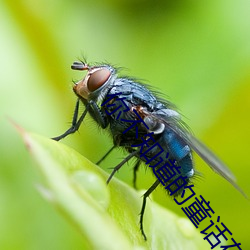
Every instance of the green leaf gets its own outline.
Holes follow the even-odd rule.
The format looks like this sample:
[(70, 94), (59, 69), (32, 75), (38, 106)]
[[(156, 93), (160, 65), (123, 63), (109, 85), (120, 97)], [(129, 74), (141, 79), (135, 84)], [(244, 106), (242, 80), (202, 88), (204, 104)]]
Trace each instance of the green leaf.
[(144, 227), (148, 240), (145, 242), (139, 229), (139, 213), (141, 208), (143, 192), (138, 192), (115, 178), (112, 179), (109, 185), (106, 185), (108, 174), (74, 150), (58, 142), (33, 134), (24, 131), (19, 128), (25, 143), (30, 153), (37, 163), (39, 169), (43, 175), (46, 187), (40, 185), (39, 190), (47, 200), (53, 204), (81, 233), (85, 244), (82, 249), (102, 249), (113, 250), (122, 249), (126, 250), (133, 249), (169, 249), (173, 250), (178, 249), (208, 249), (209, 244), (203, 240), (202, 236), (188, 219), (179, 217), (148, 199), (144, 220)]

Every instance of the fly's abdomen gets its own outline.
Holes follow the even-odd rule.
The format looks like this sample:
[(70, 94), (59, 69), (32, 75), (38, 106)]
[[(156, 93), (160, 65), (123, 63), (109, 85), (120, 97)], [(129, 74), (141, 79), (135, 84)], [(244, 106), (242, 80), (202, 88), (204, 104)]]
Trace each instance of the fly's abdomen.
[(152, 133), (147, 135), (145, 139), (143, 144), (132, 145), (140, 149), (140, 154), (138, 153), (137, 157), (144, 161), (147, 167), (151, 168), (156, 177), (157, 177), (170, 195), (177, 196), (181, 194), (184, 188), (189, 182), (194, 173), (193, 166), (191, 151), (188, 145), (187, 145), (175, 135), (175, 133), (165, 128), (162, 134), (156, 135)]
[(181, 167), (181, 172), (183, 176), (192, 177), (194, 173), (193, 167), (193, 163), (191, 151), (189, 146), (182, 140), (172, 131), (166, 128), (162, 135), (161, 142), (161, 144), (165, 146), (169, 151), (171, 155)]

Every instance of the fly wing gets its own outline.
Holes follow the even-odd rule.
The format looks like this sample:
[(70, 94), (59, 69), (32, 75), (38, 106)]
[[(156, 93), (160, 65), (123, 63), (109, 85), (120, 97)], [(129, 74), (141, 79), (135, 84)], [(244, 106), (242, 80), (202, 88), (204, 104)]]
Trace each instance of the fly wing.
[(210, 166), (212, 170), (213, 170), (224, 178), (236, 188), (243, 195), (248, 199), (247, 195), (245, 194), (241, 188), (237, 185), (235, 176), (233, 174), (225, 164), (209, 149), (201, 142), (191, 134), (179, 118), (179, 117), (175, 116), (163, 115), (161, 110), (160, 114), (157, 114), (157, 112), (153, 114), (154, 118), (154, 119), (158, 119), (158, 122), (162, 122), (165, 126), (169, 128), (174, 132), (183, 140)]

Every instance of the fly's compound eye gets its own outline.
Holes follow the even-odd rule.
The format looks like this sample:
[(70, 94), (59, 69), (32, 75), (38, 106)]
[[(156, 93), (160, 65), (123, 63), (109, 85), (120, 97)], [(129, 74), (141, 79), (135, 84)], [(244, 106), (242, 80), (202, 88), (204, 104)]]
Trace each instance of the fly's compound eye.
[(111, 72), (107, 69), (103, 68), (104, 69), (100, 69), (90, 74), (87, 84), (88, 89), (91, 93), (92, 92), (96, 90), (102, 86), (108, 79), (110, 76)]

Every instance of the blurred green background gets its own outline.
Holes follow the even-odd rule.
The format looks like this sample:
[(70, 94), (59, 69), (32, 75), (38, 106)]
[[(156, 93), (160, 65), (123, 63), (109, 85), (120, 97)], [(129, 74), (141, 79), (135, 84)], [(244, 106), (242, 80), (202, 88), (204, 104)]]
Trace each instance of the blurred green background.
[[(144, 79), (167, 96), (177, 105), (194, 133), (225, 161), (237, 177), (239, 184), (250, 197), (249, 174), (249, 150), (250, 132), (249, 127), (250, 91), (250, 1), (245, 0), (178, 1), (158, 1), (134, 0), (79, 1), (39, 0), (35, 1), (0, 1), (0, 10), (0, 162), (0, 249), (81, 249), (82, 237), (58, 212), (39, 195), (34, 186), (39, 182), (39, 176), (18, 134), (8, 120), (8, 116), (26, 129), (50, 137), (59, 135), (69, 127), (76, 99), (72, 91), (72, 80), (80, 79), (83, 75), (70, 69), (71, 62), (85, 54), (89, 62), (107, 61), (118, 66), (125, 66), (124, 74)], [(202, 195), (209, 201), (216, 214), (232, 232), (235, 240), (242, 243), (242, 249), (250, 249), (249, 233), (250, 229), (250, 203), (229, 184), (209, 169), (201, 160), (196, 157), (196, 167), (204, 176), (195, 181), (197, 194)], [(88, 118), (81, 127), (80, 132), (67, 138), (63, 142), (95, 162), (109, 149), (112, 143), (106, 133), (97, 129), (93, 122)], [(157, 202), (183, 216), (182, 210), (159, 188), (152, 196)], [(145, 189), (153, 182), (154, 176), (143, 168), (139, 172), (138, 186)], [(101, 165), (105, 169), (115, 166), (124, 156), (122, 151), (117, 150)], [(119, 171), (117, 177), (132, 185), (132, 165), (128, 165)]]

